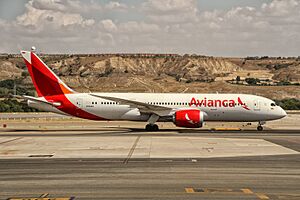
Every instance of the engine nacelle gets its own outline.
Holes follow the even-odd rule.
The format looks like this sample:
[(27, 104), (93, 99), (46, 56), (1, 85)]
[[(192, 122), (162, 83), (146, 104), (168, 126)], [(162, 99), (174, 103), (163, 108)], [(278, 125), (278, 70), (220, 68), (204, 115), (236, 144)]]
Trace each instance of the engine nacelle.
[(180, 127), (191, 128), (199, 128), (203, 126), (204, 118), (204, 113), (199, 110), (193, 109), (195, 110), (182, 110), (176, 111), (174, 115), (173, 116), (173, 122), (176, 126)]

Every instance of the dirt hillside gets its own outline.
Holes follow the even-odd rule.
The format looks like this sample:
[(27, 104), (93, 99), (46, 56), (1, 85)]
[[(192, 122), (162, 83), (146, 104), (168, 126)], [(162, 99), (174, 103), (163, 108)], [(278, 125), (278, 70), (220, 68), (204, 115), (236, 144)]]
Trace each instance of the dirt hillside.
[[(217, 92), (248, 93), (260, 95), (275, 99), (292, 98), (300, 98), (300, 86), (296, 85), (280, 86), (253, 86), (232, 84), (227, 81), (234, 80), (238, 76), (242, 78), (250, 78), (267, 79), (272, 82), (284, 81), (288, 81), (294, 84), (300, 82), (300, 62), (298, 58), (229, 58), (221, 58), (201, 56), (157, 55), (48, 55), (43, 55), (42, 58), (68, 85), (76, 90), (83, 92), (95, 91), (124, 92), (202, 92), (214, 93)], [(10, 55), (0, 56), (0, 80), (17, 79), (21, 80), (22, 85), (32, 89), (32, 83), (21, 58)]]

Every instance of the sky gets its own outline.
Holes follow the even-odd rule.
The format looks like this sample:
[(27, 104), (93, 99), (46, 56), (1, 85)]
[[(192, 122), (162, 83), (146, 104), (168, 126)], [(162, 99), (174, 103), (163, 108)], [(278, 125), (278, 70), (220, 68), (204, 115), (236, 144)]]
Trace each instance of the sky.
[(29, 49), (34, 45), (39, 52), (46, 53), (169, 53), (240, 57), (251, 56), (300, 56), (300, 0), (157, 0), (57, 0), (0, 0), (0, 53), (17, 53), (22, 49)]

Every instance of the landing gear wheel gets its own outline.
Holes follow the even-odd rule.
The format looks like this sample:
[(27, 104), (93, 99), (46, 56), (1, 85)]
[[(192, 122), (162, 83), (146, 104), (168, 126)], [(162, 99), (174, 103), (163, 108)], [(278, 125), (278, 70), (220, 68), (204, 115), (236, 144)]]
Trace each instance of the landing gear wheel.
[(151, 124), (147, 124), (145, 128), (146, 131), (151, 131), (152, 129), (152, 128)]
[(263, 131), (263, 127), (262, 126), (258, 126), (257, 129), (259, 131)]
[(158, 131), (159, 129), (159, 127), (155, 124), (151, 125), (153, 124), (147, 124), (145, 128), (146, 131)]
[(154, 124), (152, 127), (153, 131), (158, 131), (159, 129), (158, 125)]

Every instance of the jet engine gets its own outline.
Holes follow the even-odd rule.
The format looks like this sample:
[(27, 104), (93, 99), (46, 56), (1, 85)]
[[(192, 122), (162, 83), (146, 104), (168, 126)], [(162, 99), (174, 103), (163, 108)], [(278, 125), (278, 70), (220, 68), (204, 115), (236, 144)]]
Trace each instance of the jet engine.
[(179, 110), (174, 113), (173, 118), (173, 122), (176, 126), (180, 127), (191, 128), (198, 128), (202, 127), (204, 120), (204, 113), (199, 110), (193, 109), (195, 110)]

